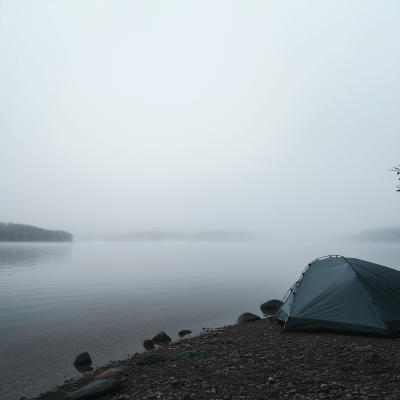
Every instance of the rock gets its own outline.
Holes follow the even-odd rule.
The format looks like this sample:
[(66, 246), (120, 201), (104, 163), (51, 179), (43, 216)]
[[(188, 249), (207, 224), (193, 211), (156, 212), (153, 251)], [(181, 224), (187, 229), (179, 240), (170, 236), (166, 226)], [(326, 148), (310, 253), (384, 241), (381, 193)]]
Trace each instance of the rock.
[(129, 370), (129, 368), (125, 366), (118, 366), (115, 368), (123, 372), (124, 373), (128, 372)]
[(265, 366), (261, 369), (266, 370), (271, 370), (274, 368), (270, 366)]
[(84, 365), (82, 366), (75, 366), (76, 370), (77, 370), (81, 373), (83, 374), (84, 373), (88, 372), (93, 371), (93, 368), (89, 365)]
[(260, 317), (254, 314), (247, 312), (240, 315), (237, 321), (240, 324), (244, 324), (248, 322), (252, 322), (255, 321), (260, 320)]
[(173, 380), (175, 381), (171, 381), (170, 384), (171, 386), (175, 386), (181, 384), (182, 381), (180, 380)]
[(218, 339), (214, 339), (214, 340), (209, 341), (209, 344), (214, 345), (218, 345), (223, 344), (222, 340)]
[(153, 349), (154, 347), (155, 346), (153, 341), (149, 339), (148, 339), (143, 342), (143, 345), (146, 350)]
[(247, 398), (245, 399), (250, 400), (264, 400), (264, 397), (260, 395), (255, 395), (257, 396), (247, 396)]
[(238, 363), (228, 363), (224, 364), (225, 367), (229, 367), (236, 366), (234, 367), (238, 366)]
[(193, 332), (189, 330), (181, 330), (178, 334), (181, 336), (188, 335), (186, 334), (190, 334)]
[(107, 380), (98, 380), (91, 383), (69, 394), (66, 398), (68, 400), (93, 400), (104, 396), (113, 394), (119, 390), (121, 386), (120, 381), (116, 380), (111, 380), (105, 379)]
[(190, 393), (185, 393), (181, 398), (181, 400), (189, 400), (191, 398)]
[(367, 350), (371, 350), (372, 348), (373, 347), (369, 345), (367, 346), (357, 346), (353, 347), (353, 350), (357, 352), (361, 352)]
[(161, 331), (155, 336), (154, 336), (152, 340), (155, 342), (170, 342), (172, 340), (165, 332)]
[(275, 299), (268, 301), (259, 306), (261, 310), (264, 314), (275, 314), (278, 309), (283, 305), (283, 302), (279, 300)]
[(122, 371), (119, 369), (115, 368), (111, 368), (107, 370), (96, 376), (95, 376), (94, 380), (105, 379), (114, 379), (121, 380), (122, 378)]
[(378, 363), (379, 361), (379, 356), (375, 353), (368, 353), (370, 354), (366, 354), (363, 358), (362, 361), (366, 363)]
[(363, 400), (358, 396), (354, 396), (350, 397), (344, 396), (346, 397), (342, 397), (341, 399), (338, 400)]
[(200, 358), (205, 356), (203, 354), (192, 351), (183, 351), (185, 352), (176, 353), (172, 355), (170, 359), (171, 361), (180, 360), (191, 358)]
[(141, 365), (153, 364), (156, 363), (163, 362), (165, 361), (165, 357), (160, 354), (154, 353), (150, 353), (146, 355), (145, 355), (138, 360), (138, 364)]
[(92, 360), (89, 355), (88, 352), (85, 352), (77, 356), (74, 362), (74, 366), (76, 367), (90, 365), (92, 364)]

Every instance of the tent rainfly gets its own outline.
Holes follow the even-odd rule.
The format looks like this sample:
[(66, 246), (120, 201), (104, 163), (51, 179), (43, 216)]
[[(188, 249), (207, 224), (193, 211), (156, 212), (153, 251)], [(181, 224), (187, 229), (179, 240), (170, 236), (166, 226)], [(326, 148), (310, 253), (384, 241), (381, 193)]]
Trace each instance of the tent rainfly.
[(345, 331), (367, 332), (393, 336), (400, 333), (400, 271), (354, 258), (346, 258), (338, 255), (319, 258), (307, 265), (300, 278), (291, 288), (284, 299), (284, 303), (275, 315), (276, 319), (284, 322), (286, 330), (299, 330), (324, 328)]

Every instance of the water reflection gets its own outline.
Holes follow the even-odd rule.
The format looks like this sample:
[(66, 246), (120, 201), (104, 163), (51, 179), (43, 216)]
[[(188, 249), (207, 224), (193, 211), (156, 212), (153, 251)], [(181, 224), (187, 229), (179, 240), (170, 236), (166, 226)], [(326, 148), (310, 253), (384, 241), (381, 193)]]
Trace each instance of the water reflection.
[(74, 366), (77, 371), (83, 374), (87, 372), (93, 371), (93, 367), (86, 365), (82, 366)]
[(47, 267), (56, 264), (66, 264), (70, 262), (72, 255), (73, 244), (69, 243), (0, 243), (0, 274), (9, 274), (12, 270), (12, 273), (23, 270)]

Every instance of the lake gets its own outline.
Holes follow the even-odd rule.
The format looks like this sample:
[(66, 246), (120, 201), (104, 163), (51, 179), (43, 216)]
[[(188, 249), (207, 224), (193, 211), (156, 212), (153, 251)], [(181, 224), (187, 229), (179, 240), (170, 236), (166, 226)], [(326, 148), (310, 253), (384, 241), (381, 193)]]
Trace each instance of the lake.
[(95, 368), (113, 360), (119, 360), (143, 350), (142, 340), (149, 339), (162, 330), (177, 340), (179, 330), (190, 329), (195, 334), (206, 328), (214, 328), (234, 324), (240, 314), (248, 311), (262, 316), (259, 305), (273, 298), (282, 299), (289, 288), (298, 278), (308, 263), (321, 256), (335, 254), (363, 259), (400, 270), (400, 245), (392, 244), (311, 241), (307, 243), (245, 242), (239, 243), (205, 242), (57, 243), (0, 243), (0, 367), (1, 373), (0, 396), (5, 399), (17, 399), (24, 396), (33, 397), (79, 374), (73, 366), (74, 357), (85, 351), (89, 352)]

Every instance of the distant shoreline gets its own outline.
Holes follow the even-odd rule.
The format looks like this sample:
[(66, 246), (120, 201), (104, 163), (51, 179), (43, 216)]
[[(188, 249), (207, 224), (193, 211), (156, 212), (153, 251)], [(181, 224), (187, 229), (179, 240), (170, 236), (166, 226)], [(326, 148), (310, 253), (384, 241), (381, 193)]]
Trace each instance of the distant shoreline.
[(49, 230), (28, 225), (8, 223), (0, 223), (0, 242), (73, 242), (73, 236), (70, 232), (55, 230)]

